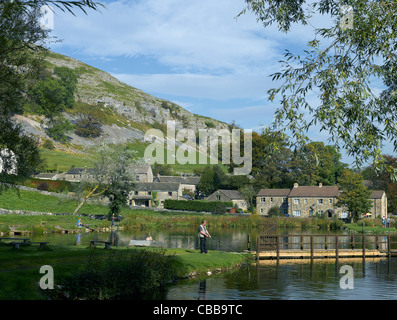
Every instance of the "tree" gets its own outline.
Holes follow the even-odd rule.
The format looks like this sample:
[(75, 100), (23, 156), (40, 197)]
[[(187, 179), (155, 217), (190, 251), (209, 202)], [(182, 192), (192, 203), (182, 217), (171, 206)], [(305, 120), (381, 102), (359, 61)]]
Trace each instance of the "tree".
[(239, 190), (243, 196), (243, 197), (247, 202), (249, 210), (252, 211), (254, 205), (255, 199), (257, 192), (252, 185), (248, 184), (239, 189)]
[(126, 205), (128, 196), (134, 186), (133, 175), (129, 168), (130, 164), (133, 164), (136, 152), (123, 145), (113, 145), (103, 142), (96, 146), (91, 146), (86, 148), (85, 152), (91, 156), (92, 168), (87, 168), (83, 174), (78, 193), (80, 201), (74, 212), (75, 215), (88, 199), (101, 196), (109, 198), (109, 219), (114, 213), (117, 218), (121, 206)]
[(272, 132), (268, 130), (264, 130), (260, 134), (253, 132), (252, 137), (252, 169), (251, 174), (254, 180), (253, 182), (255, 189), (266, 188), (279, 188), (290, 187), (291, 183), (289, 180), (289, 170), (288, 165), (290, 162), (292, 156), (292, 152), (288, 147), (288, 140), (287, 136), (278, 132)]
[[(24, 105), (29, 102), (28, 92), (40, 77), (44, 68), (43, 59), (45, 52), (44, 46), (48, 38), (48, 30), (43, 29), (40, 25), (41, 14), (40, 9), (43, 5), (50, 4), (61, 9), (73, 13), (73, 8), (79, 8), (85, 12), (87, 8), (97, 10), (99, 5), (91, 0), (77, 1), (43, 1), (39, 0), (25, 1), (13, 0), (15, 1), (1, 1), (0, 6), (0, 77), (1, 81), (0, 92), (0, 149), (9, 150), (9, 154), (14, 154), (17, 160), (17, 171), (19, 176), (29, 175), (41, 164), (37, 142), (33, 137), (25, 134), (12, 118), (14, 114), (22, 112)], [(4, 183), (13, 180), (13, 175), (9, 175), (3, 170), (0, 176), (0, 191), (5, 187)], [(7, 165), (8, 159), (3, 159)]]
[(347, 169), (343, 171), (339, 181), (340, 196), (337, 197), (338, 201), (336, 206), (343, 207), (347, 207), (348, 211), (352, 214), (352, 220), (355, 221), (359, 216), (361, 214), (369, 212), (372, 206), (372, 202), (370, 198), (371, 193), (363, 184), (363, 178), (360, 173), (356, 173)]
[[(309, 25), (311, 14), (315, 13), (332, 18), (332, 25), (328, 28), (314, 28), (314, 39), (308, 42), (304, 55), (297, 55), (287, 50), (282, 65), (282, 71), (271, 75), (273, 80), (281, 80), (281, 86), (268, 90), (269, 100), (279, 99), (279, 108), (275, 112), (274, 130), (291, 130), (294, 139), (303, 145), (309, 142), (305, 132), (314, 125), (319, 125), (320, 129), (328, 131), (334, 144), (343, 147), (349, 155), (354, 157), (356, 166), (360, 166), (366, 162), (372, 161), (376, 167), (386, 171), (396, 178), (397, 169), (386, 165), (380, 150), (383, 142), (391, 142), (397, 151), (397, 131), (396, 78), (397, 56), (395, 50), (397, 43), (397, 21), (396, 17), (397, 2), (390, 0), (353, 0), (349, 1), (331, 0), (316, 0), (308, 4), (303, 0), (246, 0), (247, 7), (241, 12), (252, 11), (265, 27), (275, 23), (281, 32), (288, 32), (294, 24)], [(345, 23), (343, 8), (353, 13), (353, 25)], [(376, 80), (382, 82), (385, 88), (379, 96), (376, 87), (371, 84)], [(317, 100), (308, 97), (309, 93), (316, 93)], [(310, 119), (303, 115), (308, 112)], [(345, 4), (350, 6), (341, 7)]]
[(69, 138), (65, 135), (74, 129), (74, 126), (70, 123), (68, 119), (66, 119), (62, 116), (58, 116), (54, 118), (51, 118), (49, 122), (48, 121), (48, 126), (46, 130), (48, 136), (55, 140), (62, 142), (67, 142)]
[[(388, 212), (397, 212), (397, 182), (393, 181), (390, 177), (390, 175), (385, 172), (379, 172), (375, 167), (371, 166), (366, 168), (361, 172), (365, 180), (370, 180), (372, 183), (371, 189), (377, 189), (384, 190), (387, 196), (387, 200)], [(387, 161), (387, 165), (394, 167), (392, 168), (397, 168), (397, 157), (389, 155), (383, 155), (384, 159)]]
[(80, 114), (80, 118), (76, 124), (75, 131), (76, 134), (82, 137), (86, 137), (95, 138), (99, 137), (102, 133), (103, 132), (101, 124), (102, 123), (93, 116), (89, 114)]
[(298, 183), (301, 185), (318, 185), (320, 182), (324, 185), (335, 185), (339, 176), (340, 176), (342, 170), (348, 166), (340, 161), (341, 156), (334, 146), (327, 146), (322, 142), (313, 142), (303, 146), (293, 154), (290, 165), (290, 180)]

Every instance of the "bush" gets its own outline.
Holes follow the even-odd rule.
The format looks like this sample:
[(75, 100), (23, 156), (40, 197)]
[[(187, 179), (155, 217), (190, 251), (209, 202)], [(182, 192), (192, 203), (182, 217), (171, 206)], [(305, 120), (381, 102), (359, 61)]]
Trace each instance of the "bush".
[(48, 139), (45, 139), (44, 143), (43, 144), (43, 148), (50, 150), (53, 150), (54, 149), (54, 145), (52, 141)]
[(188, 201), (167, 199), (164, 204), (164, 208), (174, 210), (182, 210), (200, 212), (210, 212), (220, 214), (225, 213), (227, 207), (233, 207), (233, 202), (210, 202), (199, 200)]
[(37, 187), (37, 189), (43, 191), (47, 191), (49, 190), (49, 186), (47, 182), (43, 181), (44, 182), (40, 182)]
[(123, 299), (163, 299), (165, 291), (165, 284), (170, 281), (173, 273), (173, 261), (174, 257), (165, 255), (165, 251), (161, 249), (156, 250), (136, 250), (131, 253), (129, 259), (124, 256), (118, 257), (112, 254), (107, 261), (92, 258), (85, 270), (76, 274), (72, 278), (61, 280), (61, 289), (50, 290), (50, 298), (57, 299), (57, 295), (65, 295), (65, 291), (70, 299), (106, 300)]

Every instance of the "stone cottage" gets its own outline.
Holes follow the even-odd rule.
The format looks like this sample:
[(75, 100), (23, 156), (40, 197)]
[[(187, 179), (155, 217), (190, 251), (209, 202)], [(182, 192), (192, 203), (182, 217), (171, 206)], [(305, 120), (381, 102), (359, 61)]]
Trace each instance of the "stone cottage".
[[(257, 208), (257, 213), (262, 215), (267, 216), (271, 207), (276, 207), (280, 210), (280, 214), (285, 216), (300, 217), (309, 217), (318, 214), (324, 214), (328, 217), (348, 218), (349, 214), (346, 208), (336, 206), (337, 198), (340, 193), (338, 186), (324, 186), (320, 183), (318, 186), (299, 186), (296, 182), (292, 189), (261, 189), (256, 196)], [(387, 199), (384, 191), (373, 191), (371, 197), (374, 204), (371, 211), (372, 217), (387, 216)]]
[(217, 201), (228, 202), (232, 202), (234, 206), (243, 210), (248, 210), (248, 204), (241, 193), (239, 191), (235, 190), (225, 190), (219, 189), (209, 196), (206, 200), (207, 201)]
[(183, 191), (182, 187), (180, 183), (144, 182), (139, 182), (135, 184), (134, 191), (130, 192), (128, 201), (128, 205), (134, 207), (146, 207), (148, 208), (153, 207), (164, 208), (164, 201), (167, 199), (180, 200), (184, 200), (182, 197)]
[(180, 183), (182, 187), (182, 189), (194, 194), (195, 194), (197, 190), (197, 186), (200, 181), (200, 177), (192, 176), (181, 175), (179, 176), (161, 176), (159, 173), (153, 180), (153, 182), (174, 183)]

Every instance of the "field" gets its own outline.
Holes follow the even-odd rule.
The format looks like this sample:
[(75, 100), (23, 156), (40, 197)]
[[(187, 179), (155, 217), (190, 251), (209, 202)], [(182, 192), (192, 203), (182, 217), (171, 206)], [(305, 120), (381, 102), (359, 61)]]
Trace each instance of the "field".
[[(62, 151), (56, 150), (40, 149), (40, 153), (42, 158), (46, 161), (45, 166), (48, 171), (66, 172), (73, 167), (88, 167), (92, 166), (92, 163), (88, 156), (87, 156), (82, 153), (69, 153)], [(209, 165), (209, 159), (207, 164), (200, 164), (198, 158), (198, 152), (196, 155), (196, 164), (180, 164), (176, 160), (174, 164), (170, 164), (170, 165), (174, 172), (174, 174), (185, 173), (193, 173), (195, 169), (200, 168), (204, 168)], [(137, 141), (129, 144), (131, 149), (135, 150), (139, 159), (144, 157), (145, 148), (150, 144)], [(164, 155), (165, 163), (167, 163), (167, 150), (165, 150)], [(220, 165), (226, 172), (226, 168), (220, 163)]]

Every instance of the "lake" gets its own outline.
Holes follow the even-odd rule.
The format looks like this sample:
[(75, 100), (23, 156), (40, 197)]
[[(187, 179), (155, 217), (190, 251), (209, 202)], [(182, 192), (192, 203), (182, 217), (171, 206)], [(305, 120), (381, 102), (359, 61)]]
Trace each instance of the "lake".
[[(344, 260), (340, 259), (337, 265), (333, 259), (296, 260), (282, 261), (263, 261), (243, 266), (235, 270), (192, 280), (180, 280), (170, 286), (166, 298), (170, 300), (267, 300), (274, 299), (287, 300), (302, 299), (309, 300), (313, 299), (352, 300), (388, 300), (397, 298), (397, 258), (365, 259), (360, 258)], [(131, 239), (141, 240), (149, 235), (161, 246), (169, 248), (175, 248), (198, 249), (199, 245), (196, 227), (184, 229), (140, 230), (99, 233), (52, 235), (38, 235), (33, 237), (33, 241), (46, 239), (51, 244), (88, 246), (91, 239), (112, 241), (116, 246), (127, 246)], [(257, 231), (214, 229), (210, 231), (214, 239), (208, 239), (209, 254), (211, 250), (235, 251), (242, 251), (247, 249), (248, 234), (256, 240)], [(352, 288), (344, 289), (343, 277), (353, 275), (347, 280)], [(286, 234), (299, 234), (304, 232), (293, 230), (282, 230)], [(349, 273), (340, 270), (343, 266), (348, 266)], [(255, 241), (253, 240), (251, 249), (255, 251)], [(311, 230), (305, 233), (310, 234)]]

